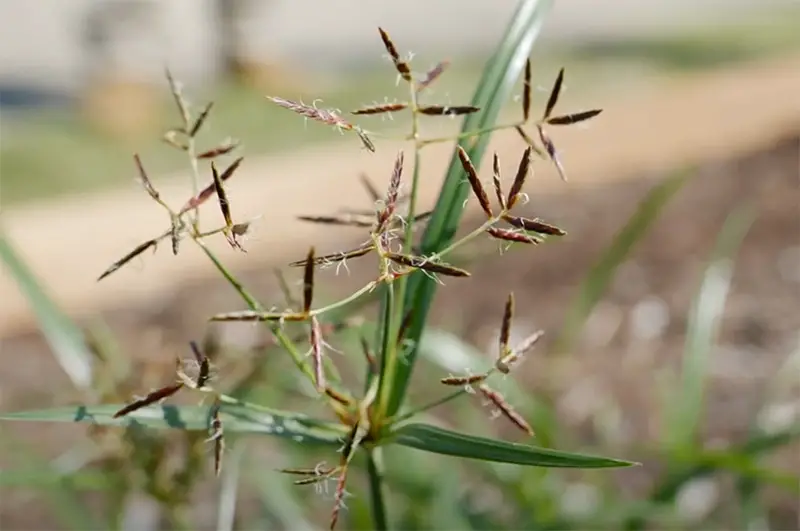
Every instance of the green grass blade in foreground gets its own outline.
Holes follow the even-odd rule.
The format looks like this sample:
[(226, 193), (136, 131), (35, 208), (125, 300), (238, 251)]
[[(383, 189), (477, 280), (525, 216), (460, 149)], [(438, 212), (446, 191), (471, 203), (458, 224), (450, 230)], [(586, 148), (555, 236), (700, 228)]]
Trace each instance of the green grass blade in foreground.
[(732, 258), (753, 221), (754, 215), (751, 209), (740, 208), (728, 216), (720, 232), (710, 263), (705, 272), (690, 315), (683, 358), (681, 390), (676, 396), (672, 396), (667, 404), (665, 434), (665, 443), (670, 451), (690, 451), (694, 445), (696, 432), (704, 412), (704, 392), (708, 371), (709, 358), (715, 343), (730, 286), (733, 270)]
[(465, 458), (530, 466), (557, 468), (605, 468), (633, 466), (638, 463), (602, 457), (569, 453), (538, 447), (473, 436), (439, 428), (431, 425), (413, 423), (401, 427), (392, 432), (392, 443), (434, 453)]
[[(471, 102), (482, 110), (468, 116), (463, 123), (462, 132), (484, 129), (494, 125), (502, 108), (508, 101), (514, 86), (522, 71), (546, 16), (553, 4), (553, 0), (521, 0), (505, 32), (505, 36), (488, 62)], [(463, 177), (463, 169), (457, 154), (454, 150), (435, 208), (422, 238), (421, 249), (423, 255), (428, 255), (446, 247), (454, 237), (463, 213), (464, 202), (468, 195), (470, 187)], [(413, 344), (418, 342), (425, 325), (437, 283), (418, 271), (410, 277), (403, 306), (403, 315), (413, 309), (414, 313), (406, 337)], [(392, 384), (392, 391), (387, 407), (387, 413), (390, 417), (397, 412), (405, 395), (417, 353), (415, 347), (407, 355), (404, 363), (398, 365)], [(465, 142), (463, 146), (475, 166), (479, 169), (490, 138), (488, 133)]]
[(57, 307), (41, 286), (30, 269), (17, 254), (5, 236), (0, 233), (0, 258), (34, 311), (40, 327), (58, 362), (76, 387), (85, 391), (90, 387), (92, 378), (92, 356), (85, 343), (82, 332)]
[[(121, 408), (122, 404), (115, 405), (83, 406), (0, 414), (0, 420), (42, 422), (84, 422), (98, 425), (123, 426), (135, 423), (147, 427), (159, 429), (177, 429), (195, 431), (206, 431), (209, 425), (209, 408), (198, 406), (178, 406), (166, 405), (144, 408), (133, 412), (122, 418), (113, 419), (113, 414)], [(344, 433), (338, 424), (330, 424), (298, 414), (258, 410), (246, 406), (223, 404), (220, 416), (226, 433), (266, 434), (289, 438), (304, 443), (341, 444), (341, 438)]]
[(680, 189), (691, 174), (691, 170), (685, 170), (668, 178), (654, 187), (640, 202), (635, 212), (620, 231), (616, 235), (610, 244), (582, 282), (576, 298), (569, 307), (565, 321), (554, 349), (555, 353), (565, 353), (571, 350), (592, 310), (600, 300), (613, 279), (617, 269), (627, 258), (635, 246), (647, 233), (657, 219), (663, 208)]

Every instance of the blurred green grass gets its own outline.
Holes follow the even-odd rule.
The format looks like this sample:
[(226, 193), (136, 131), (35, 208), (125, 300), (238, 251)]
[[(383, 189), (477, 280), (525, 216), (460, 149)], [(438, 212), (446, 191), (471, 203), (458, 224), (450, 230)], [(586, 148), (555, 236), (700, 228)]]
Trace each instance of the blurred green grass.
[[(533, 55), (535, 84), (548, 87), (559, 65), (565, 65), (570, 73), (571, 95), (598, 91), (619, 92), (619, 87), (634, 86), (638, 80), (651, 80), (776, 54), (800, 48), (800, 33), (796, 29), (800, 7), (787, 8), (749, 17), (745, 20), (689, 29), (667, 36), (585, 43), (565, 48), (540, 47)], [(0, 153), (0, 171), (2, 175), (2, 199), (5, 206), (68, 194), (133, 185), (132, 152), (141, 153), (151, 173), (157, 175), (185, 168), (185, 157), (162, 143), (156, 133), (151, 137), (117, 141), (95, 130), (74, 110), (50, 110), (21, 113), (6, 112), (3, 117), (4, 133)], [(283, 152), (306, 145), (338, 139), (338, 133), (320, 124), (306, 123), (291, 113), (268, 103), (260, 92), (230, 83), (223, 83), (193, 96), (199, 104), (212, 98), (216, 103), (208, 129), (200, 140), (203, 146), (212, 146), (231, 135), (241, 141), (250, 156)], [(404, 98), (403, 91), (395, 86), (392, 71), (382, 68), (348, 73), (317, 92), (311, 86), (301, 94), (279, 94), (288, 98), (321, 99), (320, 106), (339, 108), (346, 111), (384, 99)], [(454, 103), (467, 101), (483, 64), (482, 58), (454, 59), (451, 67), (438, 83), (435, 93), (439, 99)], [(382, 133), (394, 126), (402, 126), (402, 118), (395, 121), (371, 119), (357, 121), (370, 130)], [(160, 110), (165, 129), (176, 114), (165, 85)], [(417, 65), (431, 64), (439, 58), (419, 58)]]

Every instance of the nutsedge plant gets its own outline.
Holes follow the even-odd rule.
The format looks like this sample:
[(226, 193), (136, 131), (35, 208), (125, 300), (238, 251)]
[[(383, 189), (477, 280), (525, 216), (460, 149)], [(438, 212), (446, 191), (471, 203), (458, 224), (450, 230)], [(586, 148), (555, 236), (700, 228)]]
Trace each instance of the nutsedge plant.
[[(362, 452), (369, 461), (372, 503), (376, 528), (387, 528), (380, 453), (395, 443), (439, 454), (535, 466), (593, 468), (628, 466), (628, 461), (562, 452), (526, 444), (474, 437), (415, 422), (420, 414), (455, 398), (473, 396), (520, 430), (522, 438), (534, 438), (534, 428), (493, 385), (493, 379), (507, 377), (544, 334), (540, 330), (516, 345), (508, 344), (515, 305), (512, 293), (500, 315), (500, 340), (495, 358), (483, 372), (441, 375), (444, 397), (415, 408), (396, 406), (398, 392), (402, 406), (406, 383), (400, 379), (401, 366), (415, 361), (408, 356), (418, 338), (409, 336), (416, 308), (406, 308), (410, 278), (423, 275), (440, 283), (451, 276), (454, 282), (466, 282), (469, 271), (447, 261), (453, 251), (478, 238), (487, 237), (506, 245), (536, 246), (549, 238), (567, 235), (563, 229), (547, 221), (518, 214), (516, 207), (528, 200), (525, 190), (538, 155), (554, 164), (564, 179), (563, 165), (546, 127), (574, 124), (599, 115), (600, 109), (554, 116), (562, 90), (564, 70), (560, 71), (539, 120), (531, 121), (531, 63), (525, 62), (520, 120), (436, 139), (423, 135), (422, 119), (471, 115), (483, 111), (476, 105), (445, 105), (424, 102), (427, 90), (446, 72), (448, 60), (418, 75), (385, 29), (377, 31), (399, 79), (408, 89), (408, 100), (360, 108), (350, 112), (355, 118), (402, 112), (410, 113), (412, 127), (406, 138), (411, 143), (412, 165), (410, 180), (405, 151), (395, 154), (388, 187), (383, 193), (364, 175), (360, 178), (374, 205), (332, 213), (305, 213), (297, 218), (306, 222), (363, 230), (363, 241), (354, 248), (321, 254), (312, 245), (305, 256), (289, 265), (302, 270), (302, 290), (298, 297), (283, 283), (289, 309), (277, 310), (258, 301), (206, 245), (207, 239), (221, 234), (235, 251), (242, 251), (252, 221), (238, 221), (225, 189), (243, 162), (240, 156), (227, 166), (218, 166), (219, 157), (235, 153), (236, 141), (200, 149), (195, 140), (214, 110), (211, 102), (195, 114), (168, 71), (167, 77), (179, 114), (179, 123), (163, 136), (168, 145), (187, 154), (191, 169), (192, 194), (179, 209), (169, 205), (158, 194), (139, 155), (133, 157), (143, 189), (164, 211), (169, 222), (162, 232), (144, 241), (104, 270), (97, 280), (106, 278), (148, 250), (169, 239), (175, 255), (186, 241), (198, 246), (241, 297), (247, 309), (210, 316), (216, 322), (248, 321), (265, 323), (278, 345), (289, 355), (300, 376), (311, 385), (330, 412), (330, 420), (312, 419), (300, 412), (285, 412), (235, 399), (215, 385), (209, 358), (194, 342), (190, 346), (193, 357), (176, 361), (175, 380), (103, 416), (99, 410), (92, 415), (95, 422), (114, 424), (127, 419), (164, 428), (169, 422), (156, 422), (158, 404), (179, 393), (196, 393), (206, 414), (197, 416), (198, 408), (173, 408), (200, 420), (182, 423), (182, 429), (206, 430), (213, 449), (213, 469), (217, 475), (223, 469), (226, 434), (239, 431), (290, 436), (301, 442), (323, 442), (340, 454), (335, 466), (301, 466), (280, 471), (297, 477), (296, 485), (312, 485), (332, 480), (337, 484), (329, 524), (334, 529), (343, 509), (349, 468), (354, 457)], [(465, 235), (424, 254), (414, 237), (437, 212), (417, 209), (421, 151), (430, 144), (455, 140), (462, 181), (467, 183), (485, 218)], [(381, 295), (377, 338), (361, 337), (361, 352), (343, 352), (350, 365), (363, 359), (367, 370), (362, 390), (344, 387), (335, 362), (328, 354), (336, 328), (328, 318), (336, 311), (347, 310), (375, 291)], [(493, 158), (491, 185), (486, 187), (468, 151), (462, 144), (502, 129), (515, 129), (528, 144), (520, 156), (513, 179), (503, 179), (497, 154)], [(360, 288), (334, 303), (316, 306), (314, 298), (318, 269), (370, 256), (376, 261), (375, 275)], [(367, 129), (343, 117), (340, 111), (322, 109), (284, 97), (267, 95), (267, 101), (309, 119), (356, 136), (370, 153), (379, 150)], [(222, 218), (209, 229), (201, 228), (199, 210), (214, 196)], [(300, 336), (287, 333), (291, 322), (306, 329)], [(537, 141), (524, 130), (530, 124), (537, 132)], [(200, 186), (202, 173), (207, 175), (205, 187)]]

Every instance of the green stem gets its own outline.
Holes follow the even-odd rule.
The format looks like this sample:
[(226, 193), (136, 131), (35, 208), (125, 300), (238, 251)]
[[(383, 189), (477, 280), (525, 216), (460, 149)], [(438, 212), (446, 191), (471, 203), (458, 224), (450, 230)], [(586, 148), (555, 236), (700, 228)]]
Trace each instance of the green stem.
[(415, 408), (410, 411), (391, 420), (391, 424), (397, 424), (413, 417), (417, 415), (453, 400), (468, 392), (463, 388), (448, 395), (422, 406)]
[[(264, 308), (228, 270), (219, 260), (213, 252), (201, 240), (193, 239), (200, 247), (224, 277), (235, 289), (250, 308), (251, 310), (264, 312)], [(305, 362), (304, 355), (299, 352), (296, 346), (293, 342), (278, 325), (272, 323), (268, 323), (272, 333), (282, 348), (288, 352), (292, 358), (295, 364), (306, 376), (313, 385), (316, 380), (312, 368)]]
[(337, 309), (357, 300), (357, 299), (373, 290), (377, 286), (377, 282), (372, 281), (367, 284), (352, 294), (340, 300), (325, 306), (310, 311), (309, 316), (315, 316)]
[(373, 522), (373, 529), (380, 531), (388, 530), (388, 527), (383, 477), (383, 471), (381, 449), (377, 448), (367, 453), (368, 474), (369, 480)]
[(421, 146), (438, 143), (449, 142), (472, 138), (489, 133), (501, 130), (509, 129), (524, 125), (526, 122), (514, 122), (516, 123), (498, 125), (465, 132), (455, 135), (431, 138), (419, 140), (420, 147)]

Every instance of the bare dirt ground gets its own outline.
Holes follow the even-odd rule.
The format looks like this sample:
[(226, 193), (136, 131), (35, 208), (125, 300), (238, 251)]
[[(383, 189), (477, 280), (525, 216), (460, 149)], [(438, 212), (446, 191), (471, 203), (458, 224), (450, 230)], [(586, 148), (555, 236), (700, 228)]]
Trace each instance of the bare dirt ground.
[[(565, 153), (571, 183), (564, 186), (544, 165), (529, 185), (531, 213), (563, 226), (571, 232), (564, 242), (481, 261), (471, 267), (473, 278), (442, 290), (435, 318), (482, 349), (493, 336), (506, 292), (515, 290), (522, 326), (557, 330), (578, 283), (647, 190), (672, 170), (694, 163), (700, 167), (623, 269), (590, 320), (581, 341), (569, 359), (555, 360), (542, 353), (527, 360), (523, 378), (558, 395), (559, 418), (589, 441), (608, 440), (621, 447), (636, 441), (655, 441), (660, 435), (660, 387), (665, 367), (675, 368), (680, 356), (690, 302), (723, 219), (742, 201), (752, 201), (760, 213), (736, 259), (734, 280), (720, 343), (711, 360), (711, 393), (705, 426), (707, 441), (729, 442), (741, 439), (780, 365), (797, 346), (800, 323), (800, 235), (798, 162), (800, 158), (800, 56), (712, 73), (646, 94), (606, 105), (606, 115), (589, 129), (562, 132), (557, 139)], [(163, 251), (147, 258), (143, 268), (123, 271), (97, 286), (92, 278), (115, 257), (163, 226), (158, 210), (135, 192), (7, 214), (4, 223), (12, 238), (66, 308), (75, 315), (101, 314), (119, 334), (126, 351), (140, 358), (157, 359), (203, 333), (205, 319), (213, 312), (242, 307), (226, 284), (208, 279), (209, 266), (193, 253), (174, 258)], [(219, 246), (225, 259), (264, 300), (275, 300), (269, 267), (302, 255), (310, 242), (325, 250), (338, 250), (349, 238), (343, 229), (341, 241), (291, 219), (294, 214), (323, 212), (366, 199), (353, 176), (363, 169), (383, 184), (398, 146), (386, 143), (376, 156), (330, 147), (246, 165), (230, 192), (239, 211), (266, 216), (259, 238), (251, 242), (249, 255), (236, 255)], [(22, 301), (12, 298), (3, 304), (3, 320), (8, 321), (4, 351), (25, 362), (6, 367), (2, 376), (3, 408), (53, 405), (53, 397), (69, 397), (69, 387), (39, 336), (31, 332)], [(426, 202), (434, 198), (451, 146), (431, 150), (424, 161), (435, 179), (425, 181), (422, 194)], [(509, 174), (523, 147), (513, 136), (499, 134), (493, 144)], [(791, 500), (776, 500), (771, 513), (777, 528), (790, 528), (798, 519)], [(629, 489), (646, 488), (659, 468), (651, 463)], [(19, 432), (26, 437), (61, 436), (58, 428), (40, 427)], [(334, 292), (358, 283), (359, 269), (337, 282)], [(786, 452), (780, 464), (798, 470), (797, 452)], [(598, 416), (610, 410), (619, 415), (612, 424), (597, 423)], [(164, 186), (166, 196), (181, 199), (183, 187)], [(3, 297), (12, 287), (3, 279)], [(283, 175), (267, 181), (264, 175)]]

